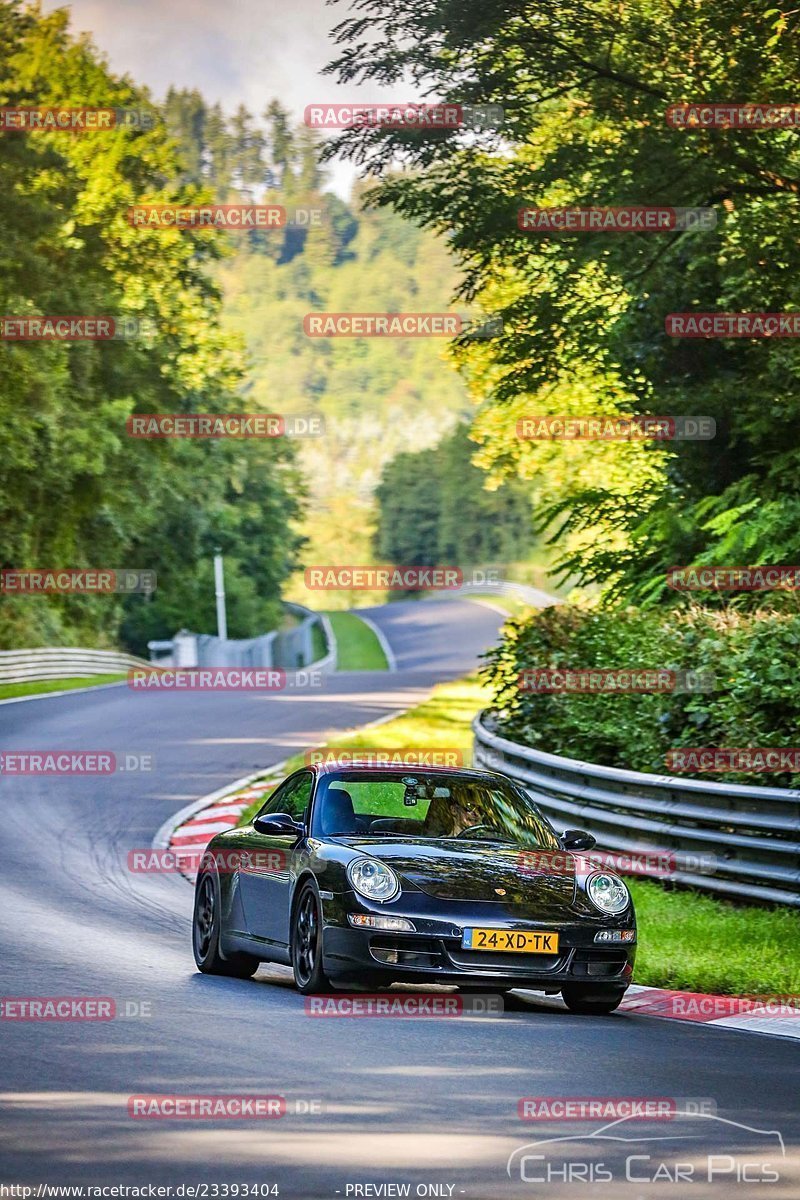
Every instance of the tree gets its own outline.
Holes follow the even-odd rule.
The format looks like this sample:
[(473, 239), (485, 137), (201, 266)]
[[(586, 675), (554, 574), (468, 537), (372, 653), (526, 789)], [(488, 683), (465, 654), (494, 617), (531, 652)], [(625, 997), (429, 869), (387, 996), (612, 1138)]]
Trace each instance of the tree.
[(430, 566), (442, 563), (454, 564), (463, 568), (524, 559), (532, 551), (532, 517), (526, 492), (515, 480), (488, 491), (486, 473), (472, 463), (474, 445), (469, 440), (467, 426), (460, 424), (434, 448), (399, 454), (386, 465), (376, 492), (378, 504), (378, 522), (375, 543), (377, 559), (405, 565)]
[[(468, 0), (456, 8), (446, 0), (408, 7), (395, 0), (371, 0), (337, 28), (340, 55), (330, 68), (343, 83), (392, 84), (410, 78), (421, 95), (468, 104), (502, 104), (506, 122), (498, 132), (438, 133), (370, 127), (347, 131), (329, 148), (349, 155), (380, 180), (371, 200), (447, 234), (463, 268), (462, 297), (478, 296), (504, 319), (504, 335), (483, 347), (465, 347), (461, 355), (487, 408), (478, 426), (484, 464), (533, 480), (539, 510), (566, 548), (563, 566), (614, 593), (649, 601), (672, 598), (663, 585), (666, 568), (680, 562), (795, 561), (800, 552), (797, 423), (800, 418), (800, 364), (792, 342), (783, 340), (677, 340), (666, 336), (663, 319), (671, 311), (795, 311), (800, 301), (800, 248), (792, 217), (800, 188), (800, 144), (795, 127), (763, 131), (672, 128), (665, 119), (667, 105), (681, 101), (796, 100), (800, 13), (773, 5), (637, 0), (622, 7), (614, 1)], [(522, 412), (710, 414), (718, 421), (715, 441), (573, 449), (564, 455), (517, 440), (515, 420)], [(717, 227), (703, 233), (532, 235), (516, 226), (521, 206), (625, 204), (708, 206), (717, 213)]]
[(264, 111), (264, 118), (268, 126), (268, 139), (272, 161), (282, 172), (290, 168), (290, 164), (294, 161), (294, 134), (291, 128), (289, 113), (280, 103), (277, 99), (273, 99)]
[[(0, 427), (4, 448), (0, 469), (1, 562), (8, 568), (145, 567), (156, 570), (160, 588), (148, 606), (148, 622), (157, 636), (169, 636), (176, 595), (198, 596), (198, 606), (182, 610), (180, 624), (199, 622), (206, 610), (191, 582), (201, 577), (214, 544), (224, 543), (241, 576), (258, 634), (275, 615), (281, 582), (293, 567), (299, 540), (289, 527), (300, 513), (301, 491), (287, 444), (137, 440), (126, 435), (125, 420), (131, 412), (237, 412), (243, 368), (238, 343), (220, 330), (220, 292), (210, 275), (226, 244), (213, 232), (134, 229), (125, 218), (129, 205), (144, 201), (192, 201), (209, 197), (195, 186), (171, 184), (199, 157), (180, 160), (165, 123), (158, 119), (152, 128), (129, 126), (78, 134), (58, 131), (0, 132), (1, 312), (10, 315), (106, 315), (150, 321), (151, 332), (127, 339), (79, 342), (5, 341), (0, 352)], [(146, 91), (110, 73), (88, 40), (70, 38), (65, 9), (45, 15), (14, 2), (0, 4), (0, 86), (9, 104), (144, 109), (162, 117)], [(122, 602), (109, 596), (2, 597), (0, 601), (0, 644), (112, 643), (126, 611), (126, 629), (133, 630), (141, 596)], [(194, 93), (182, 98), (173, 92), (168, 108), (196, 138), (201, 108)], [(128, 644), (140, 652), (145, 649), (139, 636)]]

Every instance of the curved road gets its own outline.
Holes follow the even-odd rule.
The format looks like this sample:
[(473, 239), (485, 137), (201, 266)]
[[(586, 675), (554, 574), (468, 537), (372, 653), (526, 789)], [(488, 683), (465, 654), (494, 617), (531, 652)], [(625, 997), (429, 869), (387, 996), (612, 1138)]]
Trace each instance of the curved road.
[[(627, 1014), (583, 1019), (522, 996), (508, 997), (503, 1016), (450, 1019), (310, 1019), (283, 968), (262, 968), (253, 982), (205, 978), (194, 971), (189, 942), (191, 891), (181, 877), (130, 874), (126, 852), (149, 844), (156, 829), (174, 811), (227, 782), (320, 741), (324, 734), (380, 718), (423, 698), (435, 681), (464, 673), (495, 638), (500, 614), (473, 601), (445, 600), (368, 610), (397, 655), (397, 674), (343, 673), (329, 679), (322, 690), (273, 695), (132, 694), (126, 687), (0, 706), (1, 749), (95, 749), (154, 755), (154, 770), (96, 778), (0, 777), (3, 829), (0, 880), (2, 996), (112, 996), (121, 1016), (109, 1022), (2, 1021), (0, 1184), (172, 1186), (172, 1196), (225, 1196), (222, 1184), (276, 1184), (282, 1197), (435, 1195), (473, 1198), (538, 1196), (647, 1197), (766, 1196), (779, 1200), (798, 1195), (800, 1049), (795, 1042)], [(628, 1123), (587, 1144), (584, 1136), (607, 1122), (534, 1125), (517, 1118), (517, 1100), (534, 1096), (701, 1098), (717, 1115), (688, 1119), (688, 1128), (649, 1122)], [(133, 1120), (127, 1115), (128, 1096), (146, 1094), (284, 1094), (290, 1112), (280, 1120)], [(582, 1140), (535, 1149), (507, 1175), (508, 1155), (532, 1141), (578, 1134)]]

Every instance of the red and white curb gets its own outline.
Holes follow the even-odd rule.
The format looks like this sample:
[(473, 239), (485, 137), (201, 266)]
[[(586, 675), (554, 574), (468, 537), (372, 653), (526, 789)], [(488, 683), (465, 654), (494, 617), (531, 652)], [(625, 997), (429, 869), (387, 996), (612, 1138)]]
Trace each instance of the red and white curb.
[(216, 834), (236, 826), (243, 811), (256, 800), (266, 796), (281, 779), (284, 763), (281, 762), (268, 769), (234, 782), (194, 802), (169, 818), (160, 828), (153, 839), (153, 848), (161, 850), (168, 850), (173, 853), (183, 875), (193, 884), (205, 847)]
[(631, 1013), (711, 1025), (717, 1027), (800, 1039), (800, 997), (719, 996), (678, 990), (632, 986), (627, 992), (620, 1008)]
[[(720, 996), (684, 991), (633, 985), (627, 991), (619, 1010), (631, 1014), (703, 1024), (726, 1029), (798, 1039), (800, 1035), (800, 999), (793, 1005), (791, 998)], [(242, 811), (256, 800), (266, 796), (282, 778), (283, 763), (278, 763), (269, 769), (241, 779), (193, 803), (172, 816), (159, 830), (153, 841), (154, 848), (173, 851), (185, 878), (193, 883), (204, 851), (209, 841), (218, 833), (237, 825)], [(528, 993), (548, 1007), (562, 1007), (562, 1000)]]

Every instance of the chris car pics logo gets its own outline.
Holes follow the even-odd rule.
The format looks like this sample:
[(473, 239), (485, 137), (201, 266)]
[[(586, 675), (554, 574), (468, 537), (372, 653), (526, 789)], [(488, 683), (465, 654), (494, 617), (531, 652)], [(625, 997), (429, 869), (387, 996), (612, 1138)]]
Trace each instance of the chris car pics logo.
[[(524, 1194), (536, 1197), (544, 1185), (548, 1196), (588, 1195), (592, 1185), (615, 1185), (621, 1195), (642, 1196), (642, 1189), (659, 1184), (666, 1185), (665, 1195), (703, 1199), (725, 1193), (749, 1200), (755, 1187), (780, 1182), (791, 1185), (783, 1137), (780, 1131), (757, 1128), (717, 1116), (703, 1104), (685, 1103), (679, 1111), (668, 1113), (669, 1133), (665, 1134), (663, 1112), (649, 1118), (638, 1112), (609, 1122), (589, 1132), (540, 1139), (517, 1148), (508, 1158), (507, 1176), (530, 1189)], [(647, 1197), (663, 1194), (647, 1191)]]

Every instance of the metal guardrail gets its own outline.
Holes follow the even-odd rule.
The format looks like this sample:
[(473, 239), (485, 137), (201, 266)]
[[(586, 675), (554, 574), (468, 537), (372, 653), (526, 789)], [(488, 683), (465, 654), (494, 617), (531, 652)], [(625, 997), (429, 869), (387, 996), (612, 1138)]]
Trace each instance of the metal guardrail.
[[(320, 614), (298, 604), (286, 603), (284, 607), (300, 621), (295, 627), (278, 632), (274, 647), (274, 665), (292, 669), (305, 668), (311, 665), (314, 657), (313, 630), (315, 626), (319, 626), (324, 640), (330, 650), (330, 643), (325, 624)], [(327, 661), (327, 654), (325, 659), (319, 661)]]
[[(291, 671), (312, 668), (323, 671), (336, 669), (335, 641), (330, 624), (323, 615), (296, 604), (288, 603), (284, 606), (297, 622), (292, 626), (247, 639), (221, 639), (215, 635), (197, 634), (181, 629), (171, 640), (151, 641), (147, 643), (152, 663), (157, 666), (175, 668), (215, 667), (224, 668), (281, 668)], [(314, 662), (314, 628), (319, 627), (326, 645), (326, 654)]]
[(670, 854), (675, 865), (668, 878), (722, 896), (800, 907), (800, 791), (781, 788), (712, 783), (612, 768), (538, 751), (503, 738), (489, 728), (490, 715), (484, 712), (474, 718), (474, 766), (495, 770), (522, 784), (559, 831), (569, 827), (586, 829), (596, 837), (600, 849), (612, 852)]
[(121, 652), (69, 647), (71, 648), (43, 648), (0, 651), (0, 684), (54, 679), (84, 677), (99, 674), (126, 673), (130, 668), (150, 665), (143, 660)]

